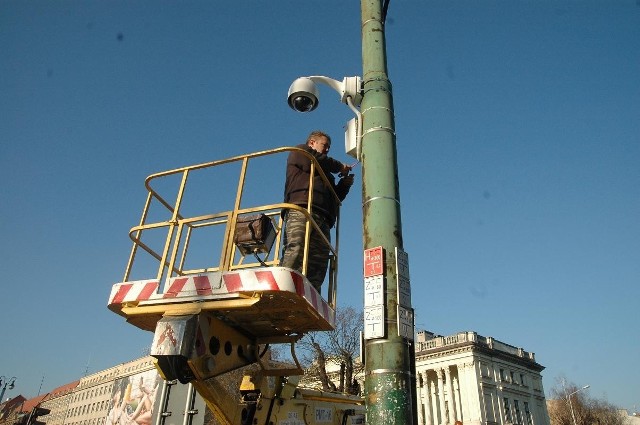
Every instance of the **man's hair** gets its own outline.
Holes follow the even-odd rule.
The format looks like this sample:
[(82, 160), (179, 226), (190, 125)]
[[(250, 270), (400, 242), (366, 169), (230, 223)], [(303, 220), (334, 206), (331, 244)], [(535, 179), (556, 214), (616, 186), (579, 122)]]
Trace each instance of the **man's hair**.
[(327, 139), (327, 141), (331, 146), (331, 140), (330, 136), (323, 132), (318, 130), (314, 131), (312, 131), (309, 135), (307, 139), (307, 143), (308, 145), (311, 140), (315, 140), (316, 138), (323, 137)]

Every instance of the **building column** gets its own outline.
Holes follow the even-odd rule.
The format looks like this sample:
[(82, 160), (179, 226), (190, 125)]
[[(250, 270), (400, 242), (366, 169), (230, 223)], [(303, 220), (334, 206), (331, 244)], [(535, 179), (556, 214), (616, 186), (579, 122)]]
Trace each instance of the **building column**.
[(469, 416), (467, 417), (467, 421), (472, 424), (478, 424), (483, 423), (486, 419), (484, 416), (484, 409), (483, 402), (484, 396), (478, 382), (478, 378), (479, 372), (476, 366), (476, 362), (474, 360), (464, 365), (467, 372), (466, 390), (468, 393), (468, 399)]
[(456, 408), (456, 420), (463, 422), (465, 417), (462, 412), (461, 399), (460, 395), (459, 374), (458, 377), (454, 377), (452, 382), (453, 388), (453, 393), (454, 401)]
[(462, 363), (457, 365), (458, 371), (458, 382), (460, 402), (461, 416), (465, 420), (463, 421), (468, 421), (471, 417), (471, 413), (470, 406), (472, 394), (469, 389), (469, 373), (467, 367), (467, 363)]
[[(504, 396), (503, 387), (504, 383), (501, 376), (499, 371), (494, 370), (494, 378), (497, 384), (495, 391), (498, 403), (497, 402), (499, 411), (498, 414), (502, 422), (506, 421), (506, 408), (504, 402)], [(514, 417), (513, 413), (509, 407), (511, 419), (510, 423), (514, 421)], [(512, 401), (510, 399), (510, 404)]]
[(428, 371), (425, 371), (423, 375), (423, 388), (424, 406), (422, 411), (424, 423), (426, 425), (434, 425), (432, 418), (432, 405), (431, 390), (428, 375)]
[(448, 398), (449, 403), (448, 403), (450, 414), (449, 419), (449, 423), (453, 425), (457, 419), (457, 413), (456, 406), (455, 395), (453, 387), (453, 380), (450, 368), (446, 367), (444, 370), (446, 378)]
[(417, 372), (417, 381), (416, 379), (417, 387), (417, 395), (418, 401), (417, 399), (418, 404), (417, 409), (418, 416), (417, 420), (419, 425), (425, 425), (424, 411), (425, 407), (423, 386), (424, 387), (426, 377), (423, 373)]
[(438, 387), (438, 395), (440, 406), (440, 424), (446, 424), (447, 415), (444, 391), (444, 369), (437, 369)]
[(462, 417), (466, 420), (464, 421), (469, 421), (473, 416), (472, 404), (473, 398), (477, 395), (472, 392), (469, 380), (469, 376), (470, 372), (468, 367), (468, 363), (463, 363), (458, 366), (459, 374), (459, 386), (462, 410)]
[(423, 374), (423, 395), (424, 399), (423, 418), (425, 425), (433, 425), (431, 417), (432, 415), (431, 410), (432, 412), (432, 401), (431, 390), (429, 384), (429, 380), (428, 369)]
[(435, 381), (430, 381), (429, 385), (430, 391), (431, 403), (430, 408), (431, 406), (431, 421), (430, 425), (438, 425), (439, 421), (438, 420), (438, 407), (436, 383)]

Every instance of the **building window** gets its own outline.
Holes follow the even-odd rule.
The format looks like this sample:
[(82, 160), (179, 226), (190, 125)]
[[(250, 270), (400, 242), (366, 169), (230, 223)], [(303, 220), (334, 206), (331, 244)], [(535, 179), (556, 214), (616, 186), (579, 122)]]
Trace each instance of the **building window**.
[(520, 410), (519, 406), (519, 402), (518, 400), (514, 400), (515, 416), (515, 420), (517, 424), (522, 424), (522, 419)]
[(510, 371), (510, 383), (516, 383), (514, 375), (514, 372), (512, 371)]
[(530, 411), (528, 402), (524, 402), (525, 416), (525, 424), (528, 425), (533, 425), (533, 423), (531, 413)]
[(481, 362), (479, 362), (479, 367), (480, 373), (482, 377), (490, 378), (490, 373), (489, 369), (485, 363)]
[(499, 371), (499, 373), (500, 381), (504, 381), (506, 380), (504, 368), (503, 370), (502, 367)]
[(511, 412), (510, 409), (508, 397), (507, 399), (506, 397), (502, 400), (504, 400), (504, 405), (505, 417), (506, 421), (511, 422), (512, 422)]

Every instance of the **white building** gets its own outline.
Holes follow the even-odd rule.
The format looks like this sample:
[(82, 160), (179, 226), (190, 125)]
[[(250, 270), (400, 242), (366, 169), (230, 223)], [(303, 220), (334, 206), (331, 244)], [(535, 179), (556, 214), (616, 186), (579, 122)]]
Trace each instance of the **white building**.
[(454, 424), (458, 421), (463, 424), (502, 425), (512, 424), (531, 425), (550, 425), (543, 389), (541, 371), (545, 368), (536, 362), (534, 354), (496, 340), (490, 337), (484, 337), (474, 332), (464, 332), (444, 337), (422, 330), (416, 337), (416, 362), (418, 409), (418, 424), (423, 425), (437, 425)]
[(37, 400), (41, 406), (51, 410), (49, 414), (40, 418), (48, 425), (202, 425), (208, 422), (210, 418), (205, 418), (206, 406), (191, 384), (183, 385), (175, 381), (163, 381), (157, 371), (152, 357), (147, 356), (139, 359), (118, 365), (84, 377), (78, 381), (61, 388), (63, 391), (50, 392), (43, 398)]

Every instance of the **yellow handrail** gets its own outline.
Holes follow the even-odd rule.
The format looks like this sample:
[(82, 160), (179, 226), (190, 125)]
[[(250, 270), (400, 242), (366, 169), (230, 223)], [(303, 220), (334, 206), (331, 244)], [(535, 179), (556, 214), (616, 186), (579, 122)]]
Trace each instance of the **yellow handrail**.
[[(315, 229), (330, 249), (331, 253), (329, 275), (328, 303), (335, 309), (337, 290), (338, 240), (339, 214), (336, 223), (336, 237), (333, 245), (326, 239), (312, 216), (313, 190), (313, 177), (316, 169), (327, 187), (333, 187), (313, 156), (304, 150), (296, 147), (283, 147), (242, 155), (222, 160), (208, 162), (152, 174), (145, 181), (147, 196), (139, 224), (131, 229), (129, 234), (133, 244), (125, 272), (124, 281), (129, 281), (140, 248), (158, 263), (155, 278), (160, 282), (169, 277), (211, 272), (223, 272), (265, 265), (278, 266), (280, 258), (282, 221), (281, 211), (287, 208), (299, 211), (307, 217), (308, 223), (306, 231), (302, 275), (306, 274), (310, 231)], [(311, 160), (310, 187), (307, 208), (283, 202), (247, 206), (251, 201), (251, 195), (246, 193), (248, 171), (260, 166), (261, 160), (278, 155), (283, 156), (281, 170), (286, 169), (284, 155), (296, 150)], [(222, 205), (216, 206), (215, 210), (196, 215), (186, 214), (185, 195), (191, 178), (215, 167), (228, 164), (240, 167), (233, 200), (227, 203), (218, 197)], [(261, 261), (246, 261), (245, 255), (241, 255), (233, 243), (238, 217), (262, 212), (271, 219), (277, 233), (273, 247)], [(208, 247), (213, 251), (218, 250), (220, 254), (217, 260), (209, 257), (204, 267), (187, 269), (186, 265), (188, 254), (192, 252), (194, 234), (204, 230), (217, 231), (217, 249), (215, 243)], [(180, 181), (173, 203), (159, 187), (172, 176), (179, 177)], [(209, 188), (215, 188), (219, 191), (233, 191), (232, 181), (212, 181)], [(145, 240), (146, 235), (158, 233), (166, 228), (165, 242), (149, 242)], [(283, 179), (273, 193), (267, 192), (268, 199), (282, 198)], [(168, 220), (151, 220), (159, 205), (160, 213), (171, 215)], [(217, 195), (210, 192), (204, 195), (208, 199)], [(340, 201), (336, 193), (332, 191), (338, 206)]]

